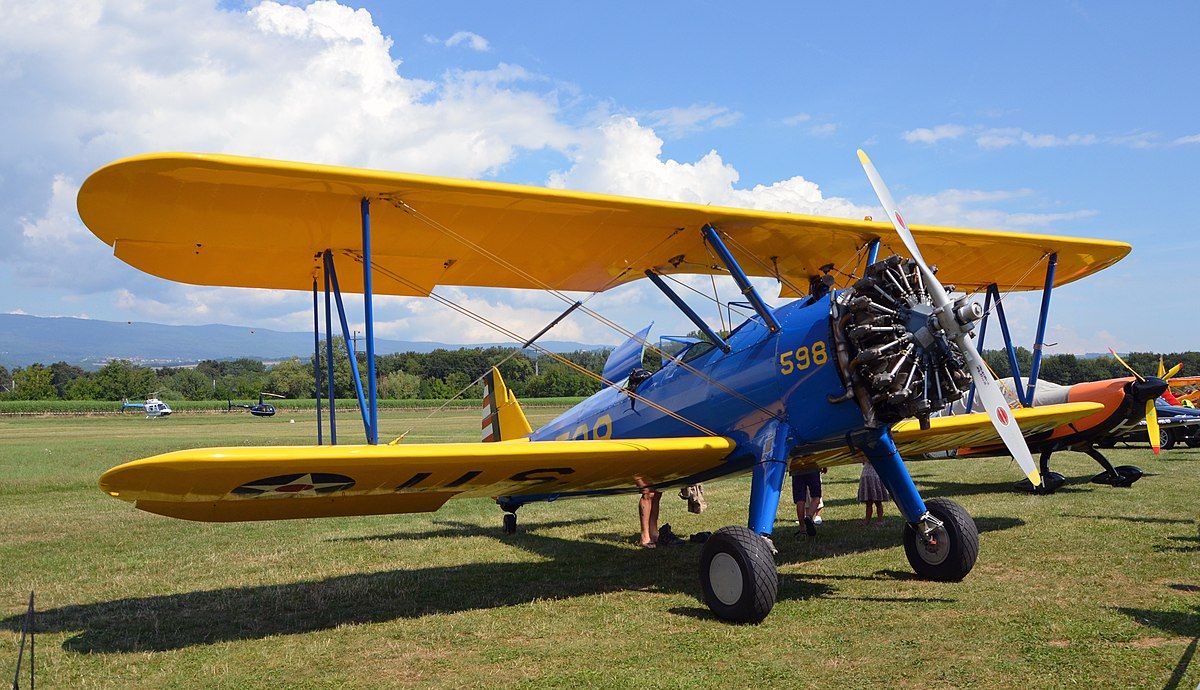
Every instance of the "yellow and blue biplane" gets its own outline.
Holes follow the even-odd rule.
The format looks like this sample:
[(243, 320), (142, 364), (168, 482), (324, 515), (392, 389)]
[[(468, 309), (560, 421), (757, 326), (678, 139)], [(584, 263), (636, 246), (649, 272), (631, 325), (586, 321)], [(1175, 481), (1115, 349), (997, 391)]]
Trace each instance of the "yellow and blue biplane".
[[(1020, 432), (1041, 433), (1102, 408), (1094, 402), (1011, 410), (969, 339), (983, 310), (965, 295), (997, 285), (1021, 292), (1073, 282), (1113, 264), (1130, 251), (1128, 244), (1096, 239), (907, 225), (868, 158), (859, 156), (890, 220), (884, 223), (657, 201), (502, 184), (215, 155), (150, 154), (117, 161), (94, 172), (82, 186), (77, 203), (83, 222), (126, 263), (153, 275), (192, 284), (312, 291), (315, 348), (320, 348), (320, 294), (324, 286), (327, 361), (332, 361), (333, 308), (347, 337), (343, 292), (364, 294), (367, 391), (357, 390), (366, 444), (337, 444), (334, 405), (328, 404), (329, 436), (322, 439), (321, 371), (317, 370), (317, 446), (194, 448), (129, 462), (107, 471), (99, 481), (104, 492), (152, 513), (199, 521), (265, 520), (435, 511), (449, 499), (491, 497), (505, 510), (505, 530), (516, 529), (516, 511), (525, 503), (684, 486), (748, 472), (752, 478), (747, 525), (721, 528), (704, 544), (700, 570), (703, 599), (718, 617), (737, 622), (760, 622), (776, 603), (778, 578), (770, 536), (787, 471), (871, 461), (905, 517), (904, 545), (911, 566), (924, 578), (960, 581), (975, 565), (979, 535), (964, 508), (944, 498), (923, 501), (902, 460), (902, 455), (1003, 442), (1035, 486), (1042, 482)], [(380, 444), (374, 369), (373, 298), (376, 294), (430, 297), (536, 350), (536, 339), (571, 313), (597, 318), (626, 334), (602, 370), (603, 389), (535, 432), (495, 368), (484, 377), (486, 397), (480, 443)], [(651, 375), (640, 368), (648, 331), (628, 332), (589, 308), (579, 293), (598, 293), (643, 278), (652, 282), (707, 336), (665, 356), (665, 367)], [(436, 293), (437, 285), (542, 289), (562, 299), (565, 311), (538, 334), (518, 334)], [(670, 274), (728, 275), (739, 285), (749, 317), (725, 337), (712, 329), (667, 283)], [(774, 277), (791, 301), (771, 309), (749, 277)], [(947, 417), (931, 416), (973, 390), (985, 412)], [(1043, 282), (1028, 275), (1050, 256), (1054, 268)]]

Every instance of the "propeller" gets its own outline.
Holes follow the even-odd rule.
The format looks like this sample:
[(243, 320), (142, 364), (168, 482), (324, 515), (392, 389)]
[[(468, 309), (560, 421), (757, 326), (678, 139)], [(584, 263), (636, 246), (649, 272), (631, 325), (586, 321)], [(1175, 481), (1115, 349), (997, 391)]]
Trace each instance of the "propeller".
[[(1167, 370), (1161, 357), (1158, 366), (1158, 376), (1150, 380), (1143, 376), (1134, 369), (1110, 347), (1109, 351), (1117, 361), (1134, 375), (1139, 383), (1155, 385), (1162, 384), (1164, 391), (1169, 391), (1168, 381), (1182, 370), (1182, 362)], [(1161, 451), (1160, 444), (1160, 430), (1155, 403), (1158, 395), (1154, 395), (1145, 402), (1145, 419), (1147, 427), (1148, 439), (1154, 454), (1158, 455)]]
[(875, 192), (897, 233), (921, 271), (940, 322), (946, 333), (954, 339), (967, 363), (978, 395), (992, 423), (1006, 446), (1034, 487), (1042, 485), (1042, 479), (1019, 427), (1010, 414), (1008, 404), (982, 358), (973, 347), (955, 312), (953, 302), (926, 263), (899, 209), (879, 174), (865, 152), (859, 149), (858, 156)]

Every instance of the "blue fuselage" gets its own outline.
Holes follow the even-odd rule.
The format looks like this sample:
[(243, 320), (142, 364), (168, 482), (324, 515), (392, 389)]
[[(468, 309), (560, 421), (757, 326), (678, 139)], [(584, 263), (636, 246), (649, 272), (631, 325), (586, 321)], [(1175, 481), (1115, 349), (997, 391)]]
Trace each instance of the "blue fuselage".
[[(832, 340), (829, 295), (811, 303), (793, 302), (774, 311), (782, 330), (772, 335), (759, 317), (750, 318), (729, 336), (729, 353), (705, 343), (698, 343), (682, 354), (687, 366), (674, 360), (637, 386), (636, 394), (714, 433), (734, 439), (740, 448), (731, 458), (755, 452), (750, 446), (765, 424), (775, 420), (786, 422), (791, 430), (790, 448), (795, 452), (845, 444), (847, 432), (864, 425), (862, 414), (853, 400), (831, 405), (829, 396), (841, 396), (846, 390), (837, 368)], [(609, 387), (580, 403), (533, 434), (531, 440), (674, 437), (704, 435), (702, 431), (630, 396), (624, 390)]]

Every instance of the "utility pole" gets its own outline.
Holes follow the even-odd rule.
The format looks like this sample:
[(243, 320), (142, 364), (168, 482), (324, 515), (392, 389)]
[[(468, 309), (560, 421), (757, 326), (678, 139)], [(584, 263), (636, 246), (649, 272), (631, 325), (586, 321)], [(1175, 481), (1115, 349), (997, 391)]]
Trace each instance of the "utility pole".
[(358, 329), (357, 330), (352, 331), (352, 348), (353, 346), (352, 354), (356, 356), (357, 352), (357, 343), (360, 337)]

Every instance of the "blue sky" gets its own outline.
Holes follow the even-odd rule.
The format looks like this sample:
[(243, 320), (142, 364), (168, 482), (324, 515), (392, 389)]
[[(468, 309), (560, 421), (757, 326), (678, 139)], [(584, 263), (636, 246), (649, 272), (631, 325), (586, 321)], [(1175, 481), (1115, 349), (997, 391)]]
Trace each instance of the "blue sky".
[[(1134, 245), (1134, 254), (1112, 269), (1056, 293), (1051, 313), (1050, 351), (1195, 350), (1200, 332), (1186, 295), (1167, 286), (1189, 282), (1199, 229), (1192, 207), (1200, 143), (1198, 4), (1042, 3), (849, 7), (783, 3), (749, 8), (728, 3), (389, 3), (300, 5), (182, 2), (169, 6), (0, 2), (0, 95), (9, 142), (0, 152), (0, 274), (0, 311), (175, 323), (221, 322), (300, 330), (308, 323), (304, 295), (176, 286), (141, 275), (117, 262), (73, 217), (73, 193), (90, 171), (116, 157), (154, 150), (204, 150), (572, 187), (609, 192), (846, 215), (872, 211), (875, 202), (853, 151), (866, 146), (912, 221), (1123, 239)], [(405, 339), (493, 340), (495, 335), (467, 329), (427, 304), (392, 299), (381, 306), (381, 335)], [(516, 328), (532, 331), (553, 317), (554, 301), (535, 294), (471, 289), (450, 294)], [(636, 285), (599, 300), (605, 312), (633, 330), (658, 317), (657, 334), (691, 330), (681, 317), (665, 316), (661, 297)], [(571, 322), (554, 334), (559, 338), (611, 343), (617, 336), (594, 323)], [(1012, 300), (1018, 338), (1032, 339), (1034, 299)]]

